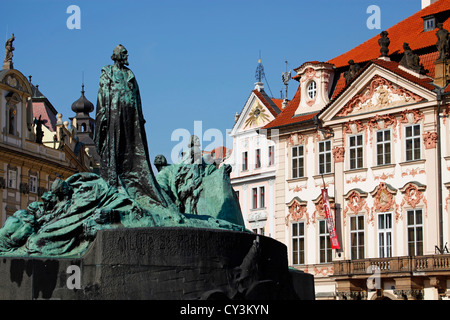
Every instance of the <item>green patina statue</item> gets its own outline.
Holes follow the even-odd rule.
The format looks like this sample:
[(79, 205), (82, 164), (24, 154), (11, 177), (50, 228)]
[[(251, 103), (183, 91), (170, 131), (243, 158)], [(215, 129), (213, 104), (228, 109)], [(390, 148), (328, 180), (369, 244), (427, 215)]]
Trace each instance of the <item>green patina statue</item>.
[(94, 138), (98, 152), (101, 158), (100, 175), (92, 173), (78, 173), (64, 180), (60, 179), (55, 181), (50, 190), (42, 195), (42, 202), (33, 202), (24, 210), (19, 210), (6, 220), (5, 224), (0, 230), (0, 255), (27, 256), (77, 256), (83, 254), (94, 239), (98, 230), (114, 228), (153, 227), (180, 227), (219, 228), (231, 230), (245, 231), (241, 210), (229, 180), (230, 166), (223, 166), (218, 169), (213, 165), (208, 164), (202, 159), (197, 137), (192, 137), (189, 150), (179, 164), (168, 165), (163, 156), (158, 156), (155, 162), (159, 172), (155, 178), (150, 162), (139, 90), (136, 80), (132, 71), (126, 67), (128, 63), (128, 53), (124, 46), (118, 45), (113, 52), (112, 58), (114, 65), (102, 67), (97, 104), (96, 125)]

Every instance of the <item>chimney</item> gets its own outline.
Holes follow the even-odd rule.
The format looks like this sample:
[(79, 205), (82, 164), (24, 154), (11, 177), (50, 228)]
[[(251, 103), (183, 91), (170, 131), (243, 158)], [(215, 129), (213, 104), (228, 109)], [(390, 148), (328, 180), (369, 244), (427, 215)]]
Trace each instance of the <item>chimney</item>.
[(422, 6), (421, 10), (422, 9), (423, 9), (431, 4), (432, 4), (438, 0), (421, 0)]

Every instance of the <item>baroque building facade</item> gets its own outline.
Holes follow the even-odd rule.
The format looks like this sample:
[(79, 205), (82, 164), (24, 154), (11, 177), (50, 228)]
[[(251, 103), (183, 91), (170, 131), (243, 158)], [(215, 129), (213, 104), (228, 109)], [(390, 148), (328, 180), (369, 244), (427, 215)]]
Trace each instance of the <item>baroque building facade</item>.
[[(58, 114), (46, 97), (39, 91), (38, 86), (34, 86), (20, 71), (13, 68), (12, 59), (12, 51), (10, 51), (0, 72), (0, 219), (1, 225), (19, 209), (25, 209), (31, 202), (40, 201), (40, 197), (43, 193), (51, 188), (53, 181), (60, 178), (66, 178), (75, 173), (92, 170), (89, 165), (91, 160), (82, 146), (78, 141), (75, 131), (69, 127), (69, 122), (63, 123), (61, 114)], [(12, 47), (13, 36), (6, 44)]]
[[(294, 97), (265, 123), (253, 131), (254, 138), (261, 133), (274, 143), (276, 167), (271, 176), (273, 187), (274, 215), (269, 235), (286, 244), (290, 266), (315, 275), (316, 299), (448, 299), (450, 295), (450, 257), (447, 244), (450, 234), (450, 123), (449, 84), (450, 66), (447, 58), (442, 59), (438, 39), (450, 26), (450, 0), (440, 0), (429, 4), (420, 11), (342, 55), (324, 62), (314, 61), (306, 62), (296, 69), (297, 75), (293, 77), (299, 84)], [(234, 182), (245, 177), (242, 173), (246, 160), (241, 147), (251, 136), (239, 139), (238, 129), (233, 130)], [(321, 189), (327, 189), (334, 230), (340, 246), (331, 247), (330, 230)], [(247, 207), (252, 208), (252, 188), (247, 187), (247, 193), (241, 206), (248, 216)], [(235, 188), (241, 200), (242, 187), (236, 183)], [(249, 151), (256, 148), (248, 143)], [(257, 180), (262, 175), (253, 175)]]

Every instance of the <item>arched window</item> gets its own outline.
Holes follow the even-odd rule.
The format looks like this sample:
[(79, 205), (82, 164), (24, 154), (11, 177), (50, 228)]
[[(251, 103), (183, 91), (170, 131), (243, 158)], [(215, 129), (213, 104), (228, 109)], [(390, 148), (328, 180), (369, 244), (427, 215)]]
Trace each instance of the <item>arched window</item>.
[(314, 99), (317, 93), (317, 86), (315, 81), (311, 81), (308, 85), (307, 90), (308, 97), (311, 99)]

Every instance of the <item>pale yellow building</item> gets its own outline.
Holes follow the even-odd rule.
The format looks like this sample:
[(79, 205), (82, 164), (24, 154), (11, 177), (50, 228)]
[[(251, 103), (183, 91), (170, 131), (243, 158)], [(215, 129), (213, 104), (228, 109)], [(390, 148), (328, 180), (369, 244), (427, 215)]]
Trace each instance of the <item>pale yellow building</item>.
[[(83, 148), (77, 148), (77, 139), (74, 131), (62, 122), (62, 115), (57, 116), (56, 111), (47, 99), (29, 81), (20, 71), (12, 68), (12, 62), (5, 63), (0, 73), (0, 221), (2, 226), (6, 219), (19, 209), (25, 209), (32, 201), (40, 201), (40, 196), (49, 189), (54, 180), (59, 177), (66, 178), (77, 172), (89, 171), (89, 158)], [(39, 118), (42, 114), (41, 120), (49, 116), (57, 120), (52, 123), (46, 123), (43, 127), (44, 138), (42, 143), (36, 143), (36, 127), (35, 118)], [(33, 113), (33, 104), (46, 112)]]

